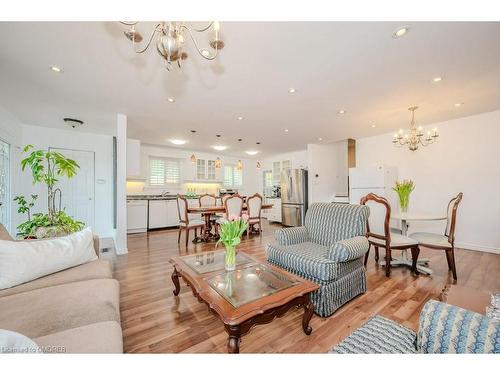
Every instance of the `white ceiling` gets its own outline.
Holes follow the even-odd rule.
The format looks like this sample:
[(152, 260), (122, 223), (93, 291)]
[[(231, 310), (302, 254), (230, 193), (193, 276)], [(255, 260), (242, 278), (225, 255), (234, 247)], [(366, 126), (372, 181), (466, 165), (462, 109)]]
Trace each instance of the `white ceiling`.
[[(325, 142), (391, 132), (409, 124), (409, 105), (418, 105), (417, 122), (422, 125), (500, 109), (500, 23), (409, 23), (410, 32), (398, 40), (390, 36), (402, 23), (320, 23), (292, 22), (258, 23), (221, 22), (222, 34), (226, 45), (215, 62), (202, 61), (187, 41), (189, 57), (181, 70), (166, 71), (157, 52), (153, 49), (142, 55), (135, 55), (129, 42), (122, 34), (124, 27), (117, 22), (59, 23), (22, 23), (2, 22), (0, 26), (0, 99), (2, 104), (27, 124), (64, 128), (62, 117), (75, 117), (85, 121), (84, 131), (112, 133), (116, 112), (128, 114), (129, 136), (147, 143), (172, 146), (167, 139), (180, 138), (188, 140), (184, 148), (206, 150), (217, 143), (229, 146), (222, 154), (243, 156), (245, 150), (254, 149), (261, 151), (256, 157), (306, 148), (306, 143), (316, 143), (321, 136)], [(55, 64), (65, 69), (63, 74), (52, 73), (47, 66)], [(145, 37), (152, 25), (148, 23), (138, 27)], [(431, 83), (434, 76), (443, 76), (441, 83)], [(289, 86), (298, 89), (294, 95), (288, 93)], [(168, 97), (175, 97), (175, 103), (166, 102)], [(200, 35), (200, 43), (206, 43), (205, 35)], [(458, 102), (465, 103), (459, 109), (453, 105)], [(343, 116), (336, 113), (341, 109), (347, 110)]]

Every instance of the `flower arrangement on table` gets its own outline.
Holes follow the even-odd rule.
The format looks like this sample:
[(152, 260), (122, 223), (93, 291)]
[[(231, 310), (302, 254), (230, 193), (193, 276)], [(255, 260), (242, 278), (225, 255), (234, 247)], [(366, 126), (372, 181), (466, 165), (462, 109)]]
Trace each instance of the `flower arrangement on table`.
[(404, 180), (401, 182), (396, 181), (393, 190), (398, 194), (400, 203), (400, 208), (402, 212), (407, 212), (409, 204), (409, 200), (411, 192), (415, 189), (415, 185), (413, 181), (411, 180)]
[(225, 267), (226, 271), (234, 271), (236, 268), (236, 247), (240, 244), (242, 235), (248, 228), (248, 215), (244, 214), (241, 217), (233, 215), (229, 215), (229, 217), (224, 216), (225, 221), (220, 226), (220, 237), (217, 244), (222, 243), (225, 247)]

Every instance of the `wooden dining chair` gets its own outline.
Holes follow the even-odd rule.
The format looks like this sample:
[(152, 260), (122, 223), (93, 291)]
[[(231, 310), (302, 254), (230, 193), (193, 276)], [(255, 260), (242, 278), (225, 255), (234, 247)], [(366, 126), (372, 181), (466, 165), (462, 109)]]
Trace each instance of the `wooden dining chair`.
[(253, 230), (254, 226), (258, 224), (259, 234), (262, 234), (261, 212), (262, 208), (262, 202), (263, 200), (260, 194), (257, 193), (247, 198), (247, 213), (249, 217), (248, 220), (248, 225), (249, 227), (247, 231), (247, 240), (249, 237), (249, 233)]
[(211, 207), (216, 206), (216, 202), (217, 202), (215, 195), (209, 194), (203, 194), (199, 196), (199, 203), (200, 207)]
[(458, 207), (464, 194), (460, 192), (457, 196), (451, 199), (448, 204), (447, 211), (447, 223), (444, 235), (422, 232), (418, 232), (410, 234), (411, 239), (418, 241), (419, 245), (429, 248), (439, 250), (444, 250), (446, 253), (447, 262), (449, 271), (451, 271), (455, 281), (457, 280), (457, 276), (454, 252), (454, 245), (456, 221)]
[[(392, 250), (403, 250), (410, 249), (412, 254), (412, 271), (418, 274), (417, 263), (419, 252), (418, 241), (396, 233), (391, 233), (390, 226), (391, 207), (388, 200), (375, 194), (371, 193), (361, 198), (360, 204), (370, 207), (370, 214), (367, 221), (367, 232), (366, 236), (370, 245), (369, 249), (365, 256), (364, 263), (366, 268), (366, 266), (371, 246), (375, 247), (376, 257), (376, 261), (378, 261), (378, 247), (385, 248), (386, 252), (385, 257), (385, 272), (387, 277), (390, 277), (391, 270)], [(382, 222), (382, 217), (385, 220)]]
[(223, 202), (225, 209), (225, 217), (219, 218), (216, 222), (219, 226), (222, 224), (231, 216), (241, 217), (244, 203), (244, 199), (240, 195), (236, 194), (226, 198)]
[(187, 248), (189, 240), (189, 231), (194, 228), (195, 238), (197, 237), (197, 229), (200, 228), (203, 232), (205, 227), (205, 221), (198, 219), (190, 219), (188, 213), (188, 201), (184, 196), (178, 195), (177, 198), (177, 202), (179, 218), (179, 222), (178, 243), (180, 243), (181, 233), (184, 229), (186, 238), (185, 242)]

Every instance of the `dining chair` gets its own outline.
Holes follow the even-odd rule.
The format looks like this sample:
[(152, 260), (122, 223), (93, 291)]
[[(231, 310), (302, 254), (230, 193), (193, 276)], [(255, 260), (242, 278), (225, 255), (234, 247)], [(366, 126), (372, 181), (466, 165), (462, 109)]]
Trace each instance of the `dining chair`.
[(216, 199), (215, 195), (209, 194), (203, 194), (199, 196), (199, 201), (200, 207), (209, 207), (216, 206)]
[(261, 214), (262, 204), (262, 196), (257, 193), (247, 198), (247, 213), (249, 217), (248, 222), (249, 227), (247, 231), (247, 240), (249, 237), (249, 235), (255, 225), (258, 224), (259, 234), (263, 233), (262, 232)]
[(241, 217), (244, 203), (244, 199), (239, 195), (235, 194), (223, 200), (223, 204), (225, 208), (225, 217), (220, 218), (215, 222), (219, 225), (223, 224), (229, 217), (233, 216), (237, 217)]
[(454, 252), (454, 244), (457, 210), (464, 194), (460, 192), (457, 196), (451, 199), (448, 204), (447, 211), (447, 223), (444, 235), (422, 232), (418, 232), (410, 234), (411, 239), (418, 241), (419, 245), (432, 249), (443, 250), (445, 251), (449, 270), (452, 274), (455, 281), (457, 280), (457, 276)]
[[(384, 198), (372, 193), (361, 198), (360, 204), (370, 207), (370, 214), (367, 220), (367, 236), (370, 246), (365, 256), (364, 263), (366, 268), (366, 266), (371, 246), (375, 247), (376, 261), (378, 261), (378, 247), (385, 248), (386, 252), (385, 257), (385, 272), (387, 277), (390, 277), (391, 268), (392, 250), (403, 250), (410, 249), (412, 254), (412, 271), (418, 274), (417, 265), (419, 251), (418, 241), (403, 235), (395, 233), (391, 233), (390, 224), (391, 208), (389, 202)], [(385, 220), (382, 222), (381, 218)]]
[(197, 229), (200, 228), (202, 232), (205, 227), (205, 221), (198, 219), (190, 219), (188, 213), (188, 202), (186, 198), (178, 194), (177, 198), (177, 202), (179, 218), (179, 222), (178, 243), (180, 243), (181, 233), (184, 230), (186, 234), (185, 236), (186, 238), (185, 242), (187, 247), (189, 239), (189, 231), (194, 228), (195, 238), (197, 237)]

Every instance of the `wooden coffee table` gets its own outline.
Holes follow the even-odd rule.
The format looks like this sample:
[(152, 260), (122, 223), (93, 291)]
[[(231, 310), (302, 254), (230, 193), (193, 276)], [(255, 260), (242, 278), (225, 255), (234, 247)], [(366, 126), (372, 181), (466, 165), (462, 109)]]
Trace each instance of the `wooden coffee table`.
[(300, 278), (271, 265), (261, 264), (247, 255), (239, 252), (236, 260), (237, 266), (235, 271), (229, 272), (224, 271), (224, 251), (217, 251), (179, 257), (175, 257), (170, 260), (174, 267), (172, 278), (175, 288), (173, 292), (176, 297), (180, 292), (180, 277), (190, 286), (194, 295), (201, 302), (206, 303), (211, 311), (218, 315), (224, 325), (225, 329), (229, 336), (227, 345), (228, 353), (239, 353), (240, 339), (254, 326), (260, 324), (266, 324), (283, 315), (293, 307), (304, 307), (304, 313), (302, 323), (302, 327), (305, 334), (310, 335), (312, 331), (309, 323), (314, 311), (313, 305), (310, 300), (310, 293), (317, 290), (319, 286), (307, 280)]

